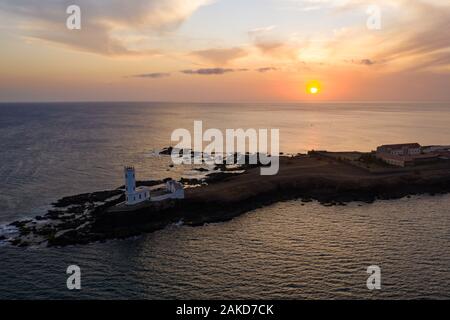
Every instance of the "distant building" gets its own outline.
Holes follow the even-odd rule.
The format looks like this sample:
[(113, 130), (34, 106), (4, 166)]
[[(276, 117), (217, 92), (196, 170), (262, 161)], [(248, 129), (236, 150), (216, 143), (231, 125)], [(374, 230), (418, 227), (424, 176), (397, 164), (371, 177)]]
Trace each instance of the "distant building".
[(427, 154), (428, 153), (437, 153), (435, 152), (442, 153), (449, 152), (450, 150), (450, 146), (444, 146), (437, 145), (433, 146), (429, 146), (425, 147), (422, 148), (422, 152)]
[(421, 154), (421, 148), (420, 144), (416, 143), (408, 143), (406, 144), (399, 144), (387, 145), (383, 145), (377, 148), (377, 156), (389, 155), (400, 156), (412, 156)]
[(155, 191), (154, 196), (152, 196), (151, 201), (155, 202), (160, 201), (162, 201), (170, 199), (184, 199), (185, 197), (184, 187), (182, 183), (172, 180), (168, 181), (167, 181), (165, 186), (165, 190), (159, 190)]
[(389, 164), (395, 166), (403, 167), (415, 165), (413, 156), (414, 157), (421, 154), (421, 148), (420, 144), (416, 143), (408, 143), (406, 144), (401, 144), (383, 145), (377, 148), (376, 157)]
[(135, 171), (134, 167), (124, 167), (125, 182), (125, 186), (126, 204), (129, 205), (134, 205), (146, 201), (150, 199), (150, 189), (147, 187), (140, 187), (136, 188)]
[(403, 167), (429, 163), (435, 161), (439, 159), (439, 153), (433, 153), (422, 154), (422, 147), (417, 143), (407, 143), (409, 144), (404, 144), (384, 145), (377, 148), (376, 156), (383, 161), (391, 165), (396, 166)]
[(184, 199), (184, 188), (182, 183), (172, 180), (171, 180), (167, 182), (166, 183), (166, 188), (168, 192), (170, 192), (172, 200), (173, 199)]
[(378, 154), (377, 152), (377, 157), (383, 161), (391, 165), (400, 167), (413, 166), (414, 164), (414, 160), (409, 156), (402, 156), (390, 154)]

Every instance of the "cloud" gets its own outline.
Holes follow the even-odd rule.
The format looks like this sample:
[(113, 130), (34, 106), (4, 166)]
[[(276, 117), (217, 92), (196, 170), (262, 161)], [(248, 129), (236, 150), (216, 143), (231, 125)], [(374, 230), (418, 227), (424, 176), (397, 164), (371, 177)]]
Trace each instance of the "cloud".
[(263, 68), (259, 68), (255, 70), (261, 73), (263, 73), (271, 71), (275, 71), (278, 69), (274, 67), (261, 67)]
[[(439, 71), (450, 70), (450, 38), (445, 31), (450, 28), (450, 6), (429, 0), (425, 1), (408, 1), (398, 0), (393, 7), (394, 2), (385, 0), (382, 7), (383, 11), (382, 29), (378, 32), (370, 32), (365, 29), (355, 30), (350, 34), (343, 34), (336, 39), (336, 44), (342, 41), (343, 46), (338, 45), (337, 50), (342, 51), (348, 50), (349, 38), (354, 40), (353, 45), (360, 55), (370, 55), (374, 59), (365, 59), (353, 63), (370, 66), (376, 64), (382, 68), (397, 72), (404, 71)], [(395, 20), (388, 19), (392, 16)]]
[[(390, 49), (382, 51), (379, 55), (388, 61), (393, 61), (409, 60), (411, 69), (417, 70), (423, 68), (444, 68), (449, 66), (450, 54), (450, 38), (447, 33), (450, 28), (450, 6), (438, 6), (423, 2), (409, 2), (407, 4), (411, 14), (411, 21), (405, 21), (402, 27), (403, 32), (400, 30), (390, 35), (394, 44)], [(407, 33), (403, 30), (411, 30)]]
[(284, 45), (282, 42), (274, 41), (269, 41), (259, 40), (259, 39), (255, 41), (255, 46), (265, 53), (272, 53), (284, 47)]
[(356, 3), (364, 0), (282, 0), (285, 2), (283, 8), (286, 10), (294, 10), (306, 12), (332, 8), (345, 6), (349, 4)]
[(359, 63), (365, 65), (369, 66), (374, 64), (376, 63), (372, 60), (368, 59), (363, 59), (359, 61)]
[(248, 33), (248, 35), (252, 38), (257, 37), (264, 34), (268, 33), (275, 29), (276, 27), (275, 25), (271, 25), (271, 26), (262, 27), (251, 29)]
[[(450, 27), (450, 4), (432, 0), (414, 1), (396, 0), (380, 0), (379, 4), (382, 11), (382, 29), (378, 31), (370, 31), (363, 25), (342, 29), (335, 33), (334, 41), (329, 41), (324, 49), (331, 62), (341, 57), (348, 63), (370, 66), (380, 66), (375, 69), (381, 72), (385, 71), (392, 72), (416, 71), (435, 72), (450, 72), (450, 38), (446, 32)], [(370, 0), (354, 0), (348, 2), (340, 13), (370, 4)], [(353, 55), (370, 57), (370, 59), (354, 60), (347, 59), (349, 52)]]
[(300, 49), (300, 45), (293, 42), (276, 40), (266, 39), (254, 39), (254, 46), (263, 54), (272, 58), (292, 60), (297, 60), (299, 55)]
[(222, 75), (227, 73), (248, 71), (248, 69), (243, 68), (239, 69), (223, 68), (203, 68), (201, 69), (197, 69), (193, 70), (193, 69), (184, 70), (180, 71), (185, 74), (194, 75)]
[(168, 73), (146, 73), (148, 74), (144, 74), (134, 75), (130, 77), (137, 78), (147, 78), (156, 79), (161, 78), (168, 77), (172, 74)]
[(191, 54), (200, 58), (207, 61), (217, 65), (227, 65), (230, 61), (244, 57), (248, 54), (244, 49), (237, 47), (232, 48), (228, 48), (220, 49), (222, 48), (217, 48), (195, 51), (191, 52)]
[(356, 60), (346, 61), (348, 62), (359, 65), (371, 66), (375, 64), (376, 62), (374, 60), (368, 59), (359, 59), (361, 60)]
[(297, 43), (291, 39), (281, 39), (279, 35), (274, 32), (275, 26), (270, 26), (266, 27), (258, 28), (248, 31), (248, 35), (254, 47), (258, 49), (262, 54), (272, 57), (279, 58), (283, 58), (291, 60), (296, 60), (298, 57), (298, 53), (299, 49)]
[(145, 35), (162, 33), (176, 29), (194, 12), (201, 6), (208, 4), (211, 0), (167, 0), (163, 1), (155, 0), (134, 0), (132, 4), (121, 0), (77, 0), (76, 4), (81, 8), (82, 29), (74, 31), (66, 29), (65, 22), (67, 18), (66, 8), (74, 2), (66, 0), (59, 1), (51, 0), (1, 0), (0, 5), (0, 11), (19, 16), (17, 27), (25, 36), (58, 44), (84, 51), (108, 55), (153, 54), (158, 51), (151, 47), (138, 50), (129, 46), (127, 39), (131, 34), (140, 34)]

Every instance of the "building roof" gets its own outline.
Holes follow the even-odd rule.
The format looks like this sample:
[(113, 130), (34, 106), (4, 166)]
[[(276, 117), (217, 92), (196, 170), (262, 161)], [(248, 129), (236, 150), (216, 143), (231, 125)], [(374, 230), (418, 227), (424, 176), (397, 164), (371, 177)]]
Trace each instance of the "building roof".
[(398, 149), (403, 148), (405, 147), (410, 148), (419, 148), (421, 147), (420, 144), (416, 143), (405, 143), (403, 144), (397, 144), (383, 145), (378, 148)]

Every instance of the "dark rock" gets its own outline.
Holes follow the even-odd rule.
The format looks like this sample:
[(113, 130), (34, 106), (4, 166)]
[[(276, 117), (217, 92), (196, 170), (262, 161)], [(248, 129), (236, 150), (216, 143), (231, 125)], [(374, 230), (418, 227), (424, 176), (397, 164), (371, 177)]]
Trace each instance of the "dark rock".
[(18, 244), (18, 247), (26, 247), (30, 246), (30, 243), (25, 241), (21, 242)]
[(232, 174), (224, 172), (215, 172), (207, 175), (205, 179), (205, 182), (210, 183), (215, 183), (226, 180), (227, 179), (231, 177), (243, 174), (245, 173), (234, 173)]
[(61, 216), (65, 214), (65, 212), (56, 210), (49, 210), (45, 216), (45, 218), (53, 220), (56, 220), (60, 218)]
[(72, 245), (80, 242), (81, 241), (80, 236), (76, 230), (70, 230), (57, 237), (56, 236), (51, 238), (50, 238), (48, 242), (49, 246), (63, 246)]
[(158, 153), (161, 155), (171, 155), (173, 150), (173, 147), (169, 147), (165, 148), (161, 151)]
[(84, 212), (85, 210), (85, 206), (74, 206), (67, 209), (67, 213), (71, 213), (80, 214)]
[(57, 231), (53, 226), (47, 225), (40, 228), (35, 231), (36, 234), (46, 237), (50, 237), (54, 235)]
[(20, 221), (16, 221), (10, 224), (10, 226), (14, 226), (18, 228), (23, 227), (29, 223), (33, 222), (31, 221), (33, 220), (22, 220)]
[(202, 184), (203, 182), (202, 180), (196, 179), (195, 178), (191, 179), (185, 178), (181, 178), (180, 182), (185, 185), (195, 185)]
[(14, 239), (10, 241), (11, 244), (15, 246), (19, 246), (21, 242), (21, 240), (19, 239)]
[[(73, 196), (65, 197), (59, 200), (53, 204), (56, 208), (60, 208), (65, 207), (76, 205), (82, 205), (88, 202), (101, 202), (105, 201), (109, 198), (116, 196), (123, 192), (119, 190), (110, 190), (108, 191), (102, 191), (98, 192), (81, 194)], [(144, 184), (146, 182), (139, 182)], [(139, 181), (137, 184), (138, 185)]]

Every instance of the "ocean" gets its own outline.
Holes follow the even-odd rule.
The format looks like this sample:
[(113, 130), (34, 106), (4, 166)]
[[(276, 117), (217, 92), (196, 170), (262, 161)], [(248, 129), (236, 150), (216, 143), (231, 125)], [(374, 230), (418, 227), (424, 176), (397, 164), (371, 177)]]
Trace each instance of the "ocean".
[[(117, 298), (134, 299), (240, 299), (335, 299), (381, 299), (450, 298), (450, 195), (433, 196), (422, 195), (391, 201), (377, 201), (372, 204), (352, 203), (346, 206), (326, 207), (314, 202), (304, 205), (299, 201), (287, 201), (253, 211), (228, 222), (196, 227), (174, 225), (157, 232), (130, 239), (63, 248), (30, 247), (17, 248), (0, 241), (0, 299), (110, 299)], [(288, 154), (323, 149), (335, 151), (369, 151), (384, 143), (418, 142), (423, 145), (450, 144), (450, 103), (325, 103), (303, 104), (216, 104), (170, 103), (39, 103), (33, 104), (0, 104), (0, 235), (8, 235), (8, 223), (43, 213), (56, 200), (64, 196), (114, 188), (122, 184), (123, 165), (135, 165), (138, 179), (178, 178), (192, 174), (184, 168), (170, 167), (170, 158), (157, 155), (157, 151), (171, 144), (170, 137), (173, 130), (179, 128), (193, 129), (193, 120), (202, 120), (205, 128), (231, 129), (244, 128), (280, 128), (280, 150)], [(73, 264), (80, 266), (82, 273), (82, 291), (69, 291), (66, 287), (66, 268)], [(367, 266), (379, 265), (382, 272), (382, 290), (367, 290)]]

